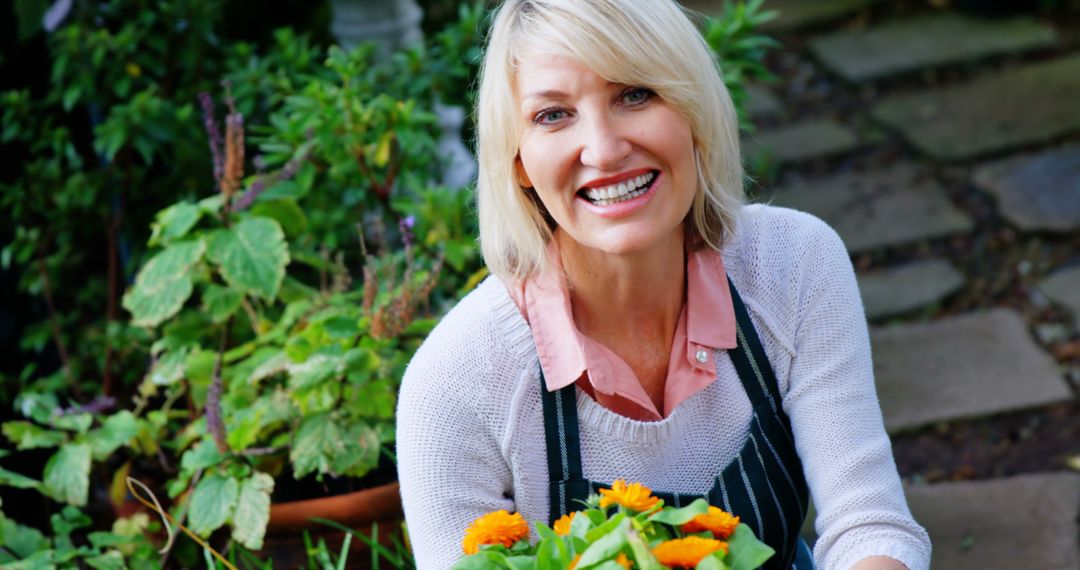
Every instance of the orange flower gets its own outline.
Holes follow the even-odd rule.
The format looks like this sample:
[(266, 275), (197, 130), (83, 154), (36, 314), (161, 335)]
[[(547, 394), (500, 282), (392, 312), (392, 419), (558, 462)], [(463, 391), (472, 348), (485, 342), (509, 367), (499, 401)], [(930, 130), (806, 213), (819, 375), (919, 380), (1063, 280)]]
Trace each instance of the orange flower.
[(686, 533), (695, 533), (705, 531), (711, 532), (716, 539), (726, 539), (733, 533), (740, 522), (740, 518), (718, 508), (713, 506), (709, 506), (707, 513), (697, 516), (686, 524), (682, 525), (681, 530)]
[(507, 548), (529, 535), (528, 525), (519, 513), (510, 514), (504, 509), (484, 515), (477, 519), (466, 529), (463, 544), (464, 554), (474, 554), (478, 552), (481, 545), (490, 544), (501, 544)]
[(568, 567), (568, 570), (575, 570), (578, 563), (579, 562), (582, 555), (581, 554), (577, 554), (573, 559)]
[(625, 480), (619, 479), (614, 482), (611, 489), (600, 489), (600, 507), (605, 508), (613, 504), (617, 504), (629, 510), (640, 512), (648, 510), (658, 503), (659, 499), (651, 495), (651, 490), (639, 483), (626, 484)]
[(674, 568), (695, 568), (699, 562), (707, 556), (719, 550), (727, 551), (727, 542), (692, 536), (684, 538), (665, 541), (654, 548), (653, 553), (661, 564)]
[(553, 528), (554, 532), (558, 535), (563, 536), (569, 535), (572, 522), (574, 518), (578, 513), (576, 512), (572, 512), (562, 516), (554, 523)]

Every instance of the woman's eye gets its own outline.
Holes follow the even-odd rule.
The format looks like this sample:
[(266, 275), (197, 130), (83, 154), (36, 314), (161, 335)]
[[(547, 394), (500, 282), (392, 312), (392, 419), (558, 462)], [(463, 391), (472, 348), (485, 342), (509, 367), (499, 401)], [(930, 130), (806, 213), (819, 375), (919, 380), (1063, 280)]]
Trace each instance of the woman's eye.
[(540, 125), (548, 125), (556, 123), (566, 118), (567, 112), (561, 109), (546, 109), (536, 114), (533, 119), (533, 123)]
[(632, 87), (623, 92), (622, 97), (622, 102), (631, 105), (639, 105), (646, 102), (655, 96), (655, 92), (647, 88), (639, 87)]

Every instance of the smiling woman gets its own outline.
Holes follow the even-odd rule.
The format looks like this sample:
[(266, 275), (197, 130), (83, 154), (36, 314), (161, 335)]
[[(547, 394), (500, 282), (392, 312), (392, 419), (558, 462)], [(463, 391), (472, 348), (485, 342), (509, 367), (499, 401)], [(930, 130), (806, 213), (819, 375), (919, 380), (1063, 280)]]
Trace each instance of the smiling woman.
[[(419, 567), (446, 568), (458, 558), (464, 529), (481, 514), (502, 509), (549, 523), (578, 508), (576, 502), (618, 478), (642, 482), (670, 505), (688, 504), (698, 497), (739, 517), (777, 553), (764, 568), (927, 568), (930, 548), (926, 532), (910, 517), (874, 393), (867, 328), (850, 261), (837, 235), (820, 220), (799, 212), (763, 206), (744, 206), (736, 116), (716, 62), (688, 16), (671, 0), (508, 0), (495, 17), (484, 63), (478, 103), (480, 239), (486, 263), (494, 273), (441, 321), (414, 357), (403, 380), (398, 415), (399, 474), (405, 511)], [(819, 536), (812, 556), (798, 535), (813, 495)]]

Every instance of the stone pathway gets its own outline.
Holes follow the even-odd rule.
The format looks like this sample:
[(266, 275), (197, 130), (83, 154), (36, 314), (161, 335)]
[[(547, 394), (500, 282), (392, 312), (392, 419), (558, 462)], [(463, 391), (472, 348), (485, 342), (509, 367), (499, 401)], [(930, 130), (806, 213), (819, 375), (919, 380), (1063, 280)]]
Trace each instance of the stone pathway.
[(1076, 515), (1080, 502), (1080, 475), (1072, 473), (1053, 473), (1020, 476), (997, 480), (909, 486), (907, 495), (913, 515), (927, 528), (934, 540), (931, 569), (997, 569), (1018, 568), (1048, 570), (1074, 570), (1080, 567), (1080, 550), (1075, 546), (1080, 532)]
[(900, 163), (888, 169), (862, 173), (847, 173), (799, 183), (778, 190), (774, 196), (774, 204), (810, 212), (826, 221), (839, 233), (850, 251), (855, 252), (970, 231), (973, 225), (970, 216), (952, 205), (938, 182), (911, 164)]
[(980, 19), (952, 13), (938, 13), (920, 17), (900, 19), (871, 29), (838, 32), (812, 39), (810, 45), (811, 52), (834, 72), (852, 82), (859, 82), (901, 73), (958, 62), (969, 61), (1001, 53), (1007, 53), (1050, 46), (1057, 42), (1057, 34), (1053, 29), (1028, 18), (1015, 18), (1003, 20)]
[(1073, 232), (1080, 231), (1080, 146), (1050, 149), (1031, 156), (1014, 157), (982, 166), (974, 172), (974, 183), (994, 195), (998, 202), (998, 208), (1004, 217), (1021, 229), (1028, 231), (1040, 231)]
[(963, 286), (965, 278), (951, 263), (943, 259), (926, 259), (858, 275), (858, 281), (863, 300), (867, 318), (871, 320), (907, 313), (940, 301)]
[(956, 86), (891, 96), (875, 106), (872, 112), (875, 118), (897, 130), (913, 145), (931, 157), (942, 161), (966, 159), (1052, 140), (1056, 137), (1080, 131), (1080, 54), (1003, 72)]
[[(769, 164), (776, 183), (760, 192), (761, 200), (814, 213), (835, 227), (851, 251), (871, 328), (875, 373), (886, 428), (895, 437), (944, 429), (950, 424), (985, 421), (1010, 410), (1026, 414), (1076, 400), (1080, 384), (1080, 16), (1062, 23), (1031, 8), (1022, 16), (988, 19), (933, 5), (956, 5), (960, 2), (888, 3), (865, 0), (765, 0), (766, 7), (782, 10), (768, 30), (790, 48), (770, 61), (781, 82), (750, 89), (749, 114), (765, 124), (744, 141), (748, 164)], [(1080, 476), (1062, 459), (1055, 471), (995, 479), (927, 483), (917, 480), (905, 482), (911, 508), (934, 540), (933, 567), (960, 570), (1005, 568), (1080, 569)], [(692, 5), (703, 12), (718, 11), (721, 1), (693, 0)], [(994, 253), (1010, 243), (1025, 244), (1018, 257)], [(1011, 285), (987, 288), (992, 279)], [(1080, 442), (1067, 455), (1080, 457)], [(1051, 245), (1059, 254), (1039, 255)]]
[(750, 160), (761, 159), (783, 163), (794, 162), (840, 154), (851, 151), (858, 147), (858, 138), (854, 131), (833, 119), (813, 119), (808, 121), (787, 125), (780, 128), (754, 133), (745, 141), (744, 152)]
[(1073, 397), (1055, 361), (1035, 343), (1020, 315), (1010, 309), (997, 309), (924, 323), (909, 323), (871, 329), (871, 339), (874, 356), (874, 370), (887, 430), (893, 432), (943, 421), (963, 419), (1069, 400)]

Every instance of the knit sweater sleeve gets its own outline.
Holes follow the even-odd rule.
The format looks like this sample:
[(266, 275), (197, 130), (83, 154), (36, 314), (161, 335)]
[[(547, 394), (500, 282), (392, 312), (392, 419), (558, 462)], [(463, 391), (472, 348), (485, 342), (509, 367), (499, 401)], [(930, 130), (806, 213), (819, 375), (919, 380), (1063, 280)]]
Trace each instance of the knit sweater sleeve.
[(795, 353), (790, 366), (784, 405), (791, 419), (795, 440), (817, 511), (815, 558), (817, 568), (845, 570), (866, 557), (884, 555), (902, 562), (911, 570), (928, 569), (931, 545), (926, 531), (914, 521), (906, 503), (882, 417), (874, 383), (869, 337), (864, 313), (850, 258), (839, 236), (823, 222), (806, 215), (812, 221), (804, 226), (806, 231), (796, 238), (802, 278), (793, 302), (797, 316), (793, 338)]
[(410, 540), (418, 569), (448, 569), (462, 554), (462, 539), (469, 524), (481, 515), (501, 509), (514, 511), (511, 471), (500, 446), (499, 425), (505, 423), (500, 415), (506, 407), (503, 392), (497, 384), (501, 371), (500, 343), (491, 319), (491, 308), (484, 304), (484, 291), (478, 290), (466, 298), (441, 321), (414, 356), (405, 373), (399, 395), (397, 418), (397, 453), (399, 482)]

